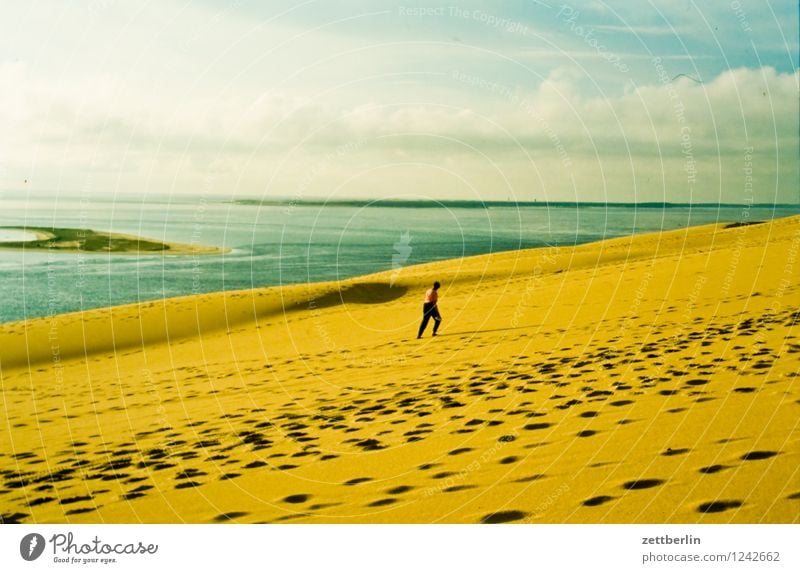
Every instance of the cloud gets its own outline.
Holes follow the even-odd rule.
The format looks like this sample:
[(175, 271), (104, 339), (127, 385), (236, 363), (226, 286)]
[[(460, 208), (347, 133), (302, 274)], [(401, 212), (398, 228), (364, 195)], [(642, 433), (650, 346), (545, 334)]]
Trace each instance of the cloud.
[[(326, 176), (339, 183), (376, 168), (393, 173), (384, 192), (403, 187), (404, 168), (392, 165), (409, 162), (447, 169), (481, 181), (493, 180), (480, 170), (496, 171), (527, 191), (547, 179), (546, 191), (551, 198), (568, 199), (577, 192), (583, 200), (601, 200), (609, 196), (628, 201), (637, 193), (662, 194), (665, 200), (736, 198), (736, 193), (720, 192), (722, 166), (740, 173), (744, 148), (753, 148), (762, 183), (759, 200), (791, 200), (798, 185), (796, 136), (798, 73), (782, 74), (771, 68), (730, 70), (701, 84), (682, 77), (671, 79), (665, 68), (661, 82), (632, 88), (620, 95), (587, 97), (580, 91), (580, 70), (566, 68), (553, 71), (535, 90), (525, 90), (456, 71), (448, 78), (450, 91), (475, 105), (454, 105), (432, 99), (428, 102), (363, 103), (351, 107), (280, 93), (265, 93), (251, 100), (237, 96), (164, 101), (141, 92), (122, 99), (100, 79), (93, 84), (89, 94), (31, 77), (22, 65), (0, 65), (0, 123), (3, 135), (2, 150), (8, 170), (38, 164), (37, 174), (56, 167), (61, 174), (114, 173), (135, 190), (146, 178), (152, 186), (170, 180), (170, 190), (192, 192), (203, 173), (223, 171), (240, 182), (236, 192), (289, 194), (308, 165), (325, 165)], [(653, 190), (639, 189), (640, 181), (647, 178), (660, 182)], [(590, 186), (597, 177), (607, 182), (605, 192)], [(481, 192), (491, 198), (494, 191), (484, 182)], [(369, 192), (356, 186), (349, 189), (357, 195)], [(324, 193), (325, 180), (316, 182)]]

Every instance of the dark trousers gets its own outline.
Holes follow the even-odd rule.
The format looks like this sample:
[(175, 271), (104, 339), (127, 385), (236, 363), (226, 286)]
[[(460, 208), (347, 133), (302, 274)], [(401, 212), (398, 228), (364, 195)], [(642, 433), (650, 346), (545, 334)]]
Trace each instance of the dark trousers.
[(423, 316), (421, 324), (419, 328), (418, 337), (421, 337), (428, 324), (428, 323), (431, 318), (434, 320), (433, 335), (436, 335), (442, 319), (435, 303), (423, 303)]

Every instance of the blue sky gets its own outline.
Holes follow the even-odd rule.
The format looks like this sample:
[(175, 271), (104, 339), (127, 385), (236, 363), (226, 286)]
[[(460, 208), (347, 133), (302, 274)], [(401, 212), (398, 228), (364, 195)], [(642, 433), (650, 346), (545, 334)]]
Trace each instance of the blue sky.
[(599, 201), (798, 202), (798, 18), (796, 2), (725, 1), (425, 2), (347, 1), (157, 1), (88, 0), (81, 2), (29, 2), (4, 7), (0, 25), (0, 190), (5, 196), (19, 193), (188, 194), (266, 197), (387, 197)]

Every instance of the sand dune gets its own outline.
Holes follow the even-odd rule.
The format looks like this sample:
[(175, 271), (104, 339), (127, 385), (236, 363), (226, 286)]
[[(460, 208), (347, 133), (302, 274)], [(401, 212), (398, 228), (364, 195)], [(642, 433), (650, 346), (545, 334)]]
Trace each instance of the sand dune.
[[(418, 266), (346, 281), (179, 298), (3, 325), (0, 329), (0, 377), (6, 425), (0, 441), (0, 514), (4, 522), (364, 522), (567, 523), (576, 522), (795, 523), (800, 521), (800, 338), (800, 217), (726, 228), (724, 224), (617, 239), (578, 247), (513, 252)], [(444, 319), (440, 337), (415, 340), (423, 290), (436, 278), (443, 283), (439, 302)]]

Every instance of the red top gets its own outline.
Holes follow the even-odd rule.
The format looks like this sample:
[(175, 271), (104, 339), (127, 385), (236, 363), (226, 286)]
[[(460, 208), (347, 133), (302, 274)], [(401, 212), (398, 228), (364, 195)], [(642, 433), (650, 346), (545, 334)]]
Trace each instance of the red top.
[(427, 303), (434, 303), (434, 304), (438, 302), (438, 295), (437, 291), (432, 288), (428, 289), (425, 295), (425, 299), (424, 302)]

